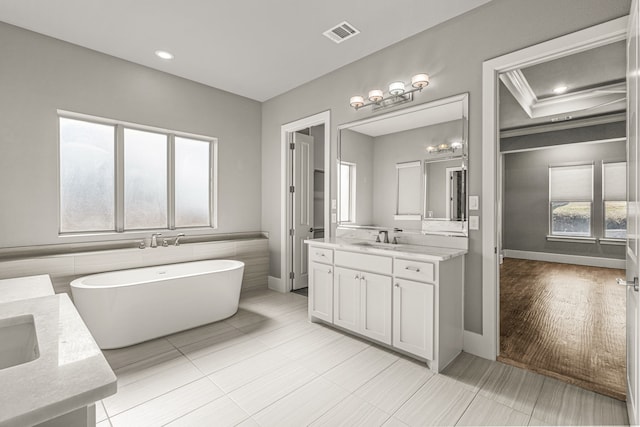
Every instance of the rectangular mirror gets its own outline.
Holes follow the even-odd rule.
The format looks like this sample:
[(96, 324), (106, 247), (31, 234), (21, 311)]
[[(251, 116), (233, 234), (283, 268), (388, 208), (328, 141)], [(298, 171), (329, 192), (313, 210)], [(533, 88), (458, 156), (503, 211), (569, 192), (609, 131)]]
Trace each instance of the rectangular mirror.
[(340, 227), (366, 227), (397, 228), (430, 234), (467, 235), (467, 126), (468, 94), (463, 94), (343, 125), (338, 128), (338, 222)]

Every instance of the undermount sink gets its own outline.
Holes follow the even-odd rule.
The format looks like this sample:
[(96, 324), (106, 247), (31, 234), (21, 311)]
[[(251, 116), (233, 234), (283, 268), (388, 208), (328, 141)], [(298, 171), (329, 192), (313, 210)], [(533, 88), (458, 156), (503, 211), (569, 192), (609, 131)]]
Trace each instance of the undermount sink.
[(396, 244), (389, 243), (375, 242), (371, 242), (366, 241), (362, 242), (354, 242), (353, 244), (358, 246), (375, 248), (392, 250), (397, 248), (399, 246)]
[(0, 353), (0, 370), (32, 361), (39, 357), (39, 351), (33, 315), (21, 315), (0, 320)]

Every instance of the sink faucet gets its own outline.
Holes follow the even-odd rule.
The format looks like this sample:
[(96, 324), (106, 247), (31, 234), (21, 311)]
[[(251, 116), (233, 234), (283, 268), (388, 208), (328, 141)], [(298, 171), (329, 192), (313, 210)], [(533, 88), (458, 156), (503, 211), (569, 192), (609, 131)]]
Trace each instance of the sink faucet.
[(162, 233), (153, 233), (151, 236), (151, 240), (150, 247), (153, 248), (157, 248), (158, 246), (157, 241), (157, 237), (162, 235)]
[[(387, 230), (381, 230), (379, 233), (376, 241), (378, 242), (389, 243), (388, 232)], [(381, 235), (384, 234), (384, 236), (383, 240), (380, 239), (380, 235)]]
[(179, 243), (181, 237), (185, 236), (185, 234), (184, 233), (180, 233), (175, 237), (174, 246), (178, 246), (180, 245), (180, 241)]

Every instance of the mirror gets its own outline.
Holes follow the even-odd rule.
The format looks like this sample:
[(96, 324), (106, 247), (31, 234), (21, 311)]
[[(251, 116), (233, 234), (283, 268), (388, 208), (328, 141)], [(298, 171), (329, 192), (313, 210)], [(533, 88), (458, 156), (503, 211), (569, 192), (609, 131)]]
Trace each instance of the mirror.
[(429, 234), (467, 235), (467, 126), (468, 94), (463, 94), (347, 124), (339, 126), (338, 155), (338, 225), (342, 227), (399, 228), (405, 231), (414, 231)]

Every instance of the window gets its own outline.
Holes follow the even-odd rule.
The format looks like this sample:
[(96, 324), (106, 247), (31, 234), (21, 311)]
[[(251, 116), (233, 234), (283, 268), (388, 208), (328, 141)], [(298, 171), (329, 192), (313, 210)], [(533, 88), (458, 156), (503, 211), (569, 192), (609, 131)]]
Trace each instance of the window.
[(339, 177), (340, 196), (339, 213), (339, 218), (340, 222), (356, 222), (356, 207), (355, 203), (356, 199), (356, 163), (344, 162), (340, 162)]
[(585, 237), (591, 237), (591, 225), (593, 194), (593, 164), (582, 165), (549, 167), (550, 223), (550, 234), (554, 236)]
[(60, 115), (59, 121), (60, 215), (60, 233), (116, 232), (194, 227), (215, 227), (215, 212), (214, 197), (216, 142), (214, 138), (195, 137), (164, 130), (113, 122), (108, 120)]
[(626, 239), (626, 221), (627, 215), (626, 192), (626, 162), (613, 162), (611, 163), (603, 163), (603, 168), (602, 172), (603, 178), (603, 201), (604, 223), (604, 238), (622, 239)]

